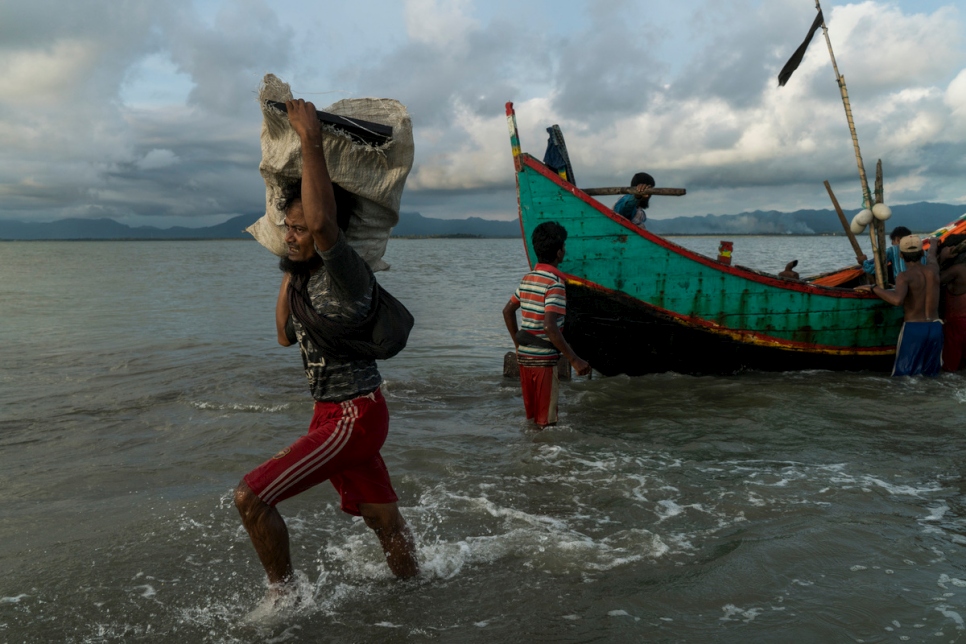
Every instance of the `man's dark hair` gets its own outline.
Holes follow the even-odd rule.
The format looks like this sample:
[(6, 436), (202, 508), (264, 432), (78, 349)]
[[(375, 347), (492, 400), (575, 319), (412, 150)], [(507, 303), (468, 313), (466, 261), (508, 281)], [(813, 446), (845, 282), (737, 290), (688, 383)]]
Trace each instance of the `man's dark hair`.
[(568, 234), (565, 228), (557, 222), (550, 221), (538, 225), (532, 234), (531, 241), (536, 255), (539, 262), (544, 263), (552, 263), (556, 261), (558, 251), (562, 249), (567, 238)]
[(907, 228), (903, 226), (899, 226), (894, 228), (890, 234), (890, 239), (894, 240), (897, 238), (901, 239), (901, 238), (912, 234), (912, 232)]
[[(346, 231), (355, 205), (355, 196), (334, 182), (332, 183), (337, 209), (337, 224), (341, 230)], [(301, 178), (283, 187), (281, 196), (276, 205), (277, 209), (286, 213), (294, 202), (301, 199), (301, 189), (302, 185)]]
[(640, 172), (635, 174), (632, 178), (631, 183), (631, 187), (635, 187), (642, 184), (652, 186), (656, 185), (654, 178), (649, 174), (645, 172)]
[(916, 263), (920, 262), (925, 253), (921, 250), (909, 252), (899, 252), (902, 256), (906, 263)]

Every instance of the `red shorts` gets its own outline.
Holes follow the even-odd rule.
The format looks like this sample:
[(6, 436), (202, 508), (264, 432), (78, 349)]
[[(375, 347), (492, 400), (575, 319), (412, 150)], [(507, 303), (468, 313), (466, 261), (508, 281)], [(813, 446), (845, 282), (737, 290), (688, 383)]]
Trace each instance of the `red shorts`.
[(944, 333), (944, 344), (942, 357), (944, 370), (954, 372), (966, 367), (966, 317), (949, 317), (945, 320)]
[(545, 367), (534, 367), (519, 365), (520, 377), (524, 402), (527, 418), (532, 419), (541, 427), (556, 423), (558, 419), (558, 379), (556, 365)]
[(307, 434), (246, 475), (243, 480), (263, 502), (272, 506), (329, 479), (340, 495), (342, 511), (360, 516), (359, 503), (395, 503), (398, 498), (392, 487), (387, 469), (379, 453), (387, 435), (389, 418), (386, 401), (378, 388), (370, 394), (338, 403), (316, 402), (313, 418)]

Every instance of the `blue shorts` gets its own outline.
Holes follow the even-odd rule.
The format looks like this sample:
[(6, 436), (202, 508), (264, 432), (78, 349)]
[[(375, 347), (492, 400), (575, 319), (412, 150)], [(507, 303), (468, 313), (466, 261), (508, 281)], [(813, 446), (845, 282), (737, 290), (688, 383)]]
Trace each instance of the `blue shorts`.
[(896, 356), (892, 376), (920, 375), (929, 376), (937, 376), (942, 366), (943, 334), (943, 326), (941, 320), (926, 322), (904, 322), (897, 345)]

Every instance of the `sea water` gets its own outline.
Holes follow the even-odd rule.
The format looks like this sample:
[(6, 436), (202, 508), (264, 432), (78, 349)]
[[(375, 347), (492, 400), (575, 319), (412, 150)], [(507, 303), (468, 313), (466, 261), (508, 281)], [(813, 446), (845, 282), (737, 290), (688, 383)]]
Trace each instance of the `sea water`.
[[(381, 282), (410, 307), (417, 320), (409, 349), (380, 366), (392, 420), (383, 454), (417, 544), (421, 575), (402, 584), (391, 577), (376, 539), (360, 520), (341, 513), (332, 487), (324, 484), (278, 506), (288, 524), (302, 600), (283, 611), (255, 611), (266, 592), (266, 579), (232, 504), (232, 490), (243, 474), (305, 431), (313, 409), (297, 350), (276, 345), (273, 313), (280, 277), (274, 257), (253, 242), (23, 242), (0, 246), (0, 642), (503, 642), (695, 642), (966, 641), (966, 497), (964, 493), (966, 382), (962, 375), (898, 379), (870, 373), (747, 373), (726, 377), (692, 377), (673, 374), (573, 380), (562, 384), (561, 424), (540, 433), (525, 421), (518, 383), (501, 377), (502, 357), (511, 346), (500, 312), (527, 267), (520, 240), (392, 240)], [(735, 238), (734, 262), (775, 273), (796, 257), (803, 275), (845, 266), (855, 259), (843, 238)], [(714, 257), (718, 238), (678, 238), (678, 242)]]

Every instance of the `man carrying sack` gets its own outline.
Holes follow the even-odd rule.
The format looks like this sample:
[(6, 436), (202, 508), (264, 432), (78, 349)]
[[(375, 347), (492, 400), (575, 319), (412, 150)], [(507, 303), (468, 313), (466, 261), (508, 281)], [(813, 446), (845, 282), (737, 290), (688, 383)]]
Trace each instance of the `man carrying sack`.
[(380, 390), (382, 380), (372, 356), (323, 350), (311, 339), (319, 333), (313, 326), (313, 315), (350, 329), (365, 324), (380, 294), (371, 267), (346, 240), (336, 195), (323, 152), (321, 128), (313, 105), (300, 99), (286, 101), (287, 116), (301, 143), (302, 173), (300, 188), (283, 204), (286, 253), (279, 264), (285, 272), (276, 307), (276, 324), (279, 343), (285, 347), (298, 342), (316, 409), (307, 433), (245, 476), (235, 490), (235, 503), (275, 594), (285, 594), (294, 577), (289, 548), (288, 530), (275, 505), (329, 479), (340, 494), (342, 511), (362, 517), (379, 539), (392, 573), (403, 579), (419, 574), (413, 538), (396, 505), (398, 499), (379, 451), (386, 439), (389, 418), (386, 403)]

